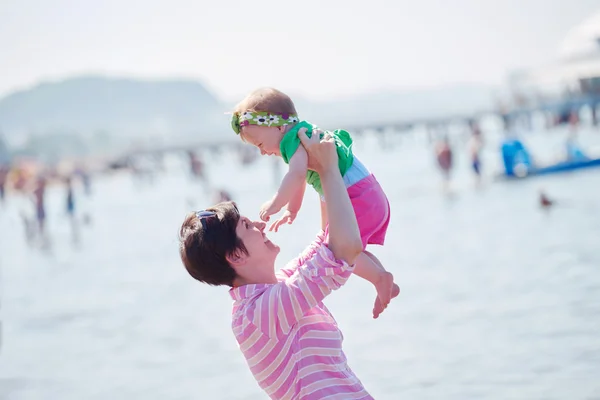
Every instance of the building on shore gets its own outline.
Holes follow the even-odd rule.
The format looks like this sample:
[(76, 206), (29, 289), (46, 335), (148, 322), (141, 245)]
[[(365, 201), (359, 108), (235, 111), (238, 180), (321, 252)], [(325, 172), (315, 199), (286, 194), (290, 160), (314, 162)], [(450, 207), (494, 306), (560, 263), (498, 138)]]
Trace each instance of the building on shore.
[(580, 24), (571, 29), (559, 45), (556, 61), (543, 66), (511, 73), (508, 79), (508, 87), (511, 98), (505, 106), (504, 112), (510, 116), (517, 116), (535, 111), (545, 111), (561, 118), (565, 118), (572, 113), (578, 113), (584, 108), (588, 108), (594, 123), (598, 125), (600, 101), (600, 10)]

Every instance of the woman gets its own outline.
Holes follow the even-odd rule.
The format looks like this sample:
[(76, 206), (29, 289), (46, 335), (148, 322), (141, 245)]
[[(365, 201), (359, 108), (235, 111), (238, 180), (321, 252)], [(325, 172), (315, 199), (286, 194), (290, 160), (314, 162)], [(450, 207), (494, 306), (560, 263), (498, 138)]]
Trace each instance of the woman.
[(322, 301), (331, 291), (340, 288), (352, 274), (356, 258), (362, 251), (362, 243), (354, 212), (338, 167), (337, 153), (332, 138), (326, 135), (320, 143), (318, 134), (309, 139), (302, 130), (298, 135), (309, 156), (309, 168), (320, 174), (329, 218), (328, 232), (321, 231), (314, 242), (301, 254), (275, 274), (275, 260), (280, 248), (265, 237), (265, 222), (252, 221), (240, 215), (234, 203), (220, 203), (212, 208), (187, 215), (180, 231), (180, 254), (184, 265), (192, 277), (209, 285), (231, 285), (230, 294), (234, 300), (232, 328), (241, 350), (258, 384), (272, 399), (316, 399), (331, 398), (372, 399), (359, 380), (348, 366), (342, 348), (342, 336), (335, 321)]

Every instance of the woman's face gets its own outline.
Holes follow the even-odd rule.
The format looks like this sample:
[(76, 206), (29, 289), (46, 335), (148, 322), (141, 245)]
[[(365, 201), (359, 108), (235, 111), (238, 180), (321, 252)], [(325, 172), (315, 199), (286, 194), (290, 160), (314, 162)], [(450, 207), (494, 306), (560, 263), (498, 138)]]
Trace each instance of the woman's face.
[(266, 225), (264, 222), (257, 221), (253, 221), (244, 216), (240, 216), (236, 230), (236, 234), (241, 239), (249, 253), (248, 255), (254, 264), (259, 265), (265, 265), (265, 268), (273, 268), (275, 259), (280, 250), (280, 248), (269, 240), (264, 232)]

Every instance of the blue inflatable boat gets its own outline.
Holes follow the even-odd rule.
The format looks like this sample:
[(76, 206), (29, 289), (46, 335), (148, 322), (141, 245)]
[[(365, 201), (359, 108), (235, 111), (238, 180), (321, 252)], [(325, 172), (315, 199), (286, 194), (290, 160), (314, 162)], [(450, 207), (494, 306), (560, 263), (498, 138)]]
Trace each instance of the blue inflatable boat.
[(586, 168), (595, 167), (600, 167), (600, 158), (589, 158), (574, 144), (567, 144), (567, 152), (568, 156), (566, 160), (550, 165), (540, 166), (533, 163), (528, 151), (522, 143), (516, 139), (504, 141), (501, 148), (504, 167), (504, 171), (501, 175), (502, 178), (511, 179), (518, 179), (535, 176), (565, 172)]

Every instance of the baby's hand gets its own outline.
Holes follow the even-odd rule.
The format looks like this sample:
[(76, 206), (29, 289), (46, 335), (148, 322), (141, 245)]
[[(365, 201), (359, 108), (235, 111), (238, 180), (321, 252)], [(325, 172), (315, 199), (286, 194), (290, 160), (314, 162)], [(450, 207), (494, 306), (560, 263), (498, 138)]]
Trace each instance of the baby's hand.
[(288, 210), (286, 210), (282, 216), (270, 226), (269, 231), (273, 231), (278, 232), (278, 228), (285, 223), (290, 224), (294, 221), (297, 215), (297, 213), (293, 213)]
[(262, 205), (260, 210), (259, 212), (259, 216), (262, 221), (268, 222), (270, 218), (270, 216), (279, 212), (281, 210), (275, 208), (272, 200), (269, 200)]

